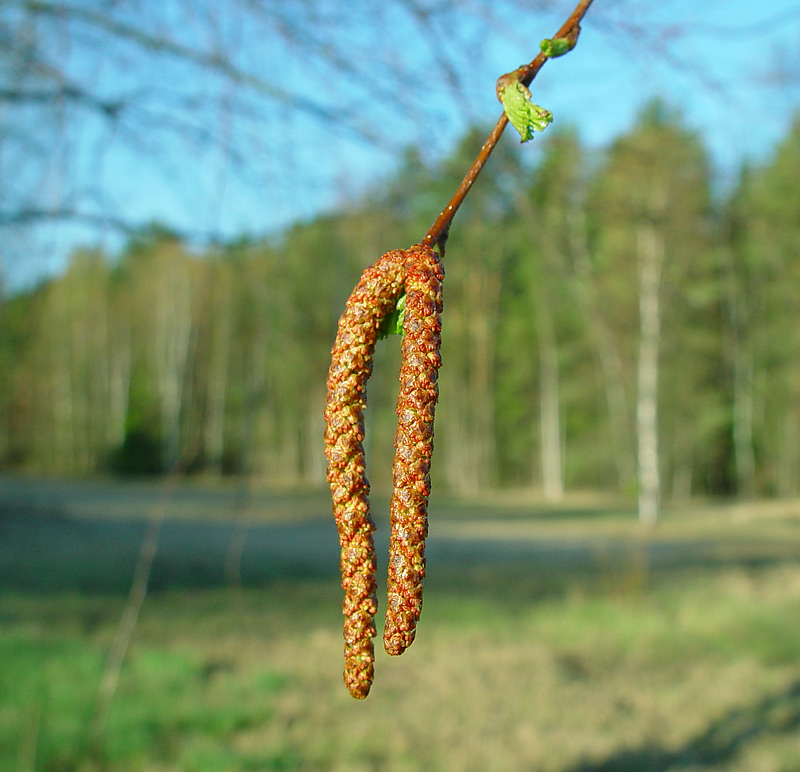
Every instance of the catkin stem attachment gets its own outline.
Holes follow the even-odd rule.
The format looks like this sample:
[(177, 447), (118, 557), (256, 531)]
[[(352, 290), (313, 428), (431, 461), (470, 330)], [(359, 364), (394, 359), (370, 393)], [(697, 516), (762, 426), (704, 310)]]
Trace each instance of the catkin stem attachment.
[(438, 396), (438, 371), (442, 361), (440, 356), (443, 267), (438, 255), (429, 247), (418, 245), (406, 250), (405, 271), (406, 296), (399, 392), (396, 411), (398, 417), (393, 468), (393, 491), (390, 507), (391, 530), (388, 575), (388, 597), (384, 635), (384, 648), (389, 655), (400, 655), (413, 641), (422, 606), (422, 584), (425, 573), (425, 543), (428, 527), (427, 507), (430, 490), (430, 464), (433, 447), (434, 410)]
[(328, 460), (327, 478), (330, 486), (341, 551), (340, 564), (343, 590), (345, 683), (352, 696), (363, 700), (370, 690), (374, 672), (374, 649), (372, 639), (376, 634), (374, 619), (377, 609), (376, 584), (376, 558), (373, 535), (375, 526), (369, 512), (369, 483), (365, 474), (364, 435), (364, 409), (366, 405), (366, 383), (372, 371), (373, 355), (381, 320), (393, 310), (403, 287), (405, 252), (399, 250), (386, 253), (373, 265), (365, 270), (347, 302), (344, 312), (339, 321), (327, 383), (327, 399), (325, 413), (325, 453)]

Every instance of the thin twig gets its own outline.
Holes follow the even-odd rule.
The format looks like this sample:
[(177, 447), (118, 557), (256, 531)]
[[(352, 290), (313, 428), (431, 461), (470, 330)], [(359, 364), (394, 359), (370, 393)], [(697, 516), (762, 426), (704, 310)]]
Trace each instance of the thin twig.
[(91, 728), (91, 739), (99, 746), (104, 733), (111, 704), (116, 691), (122, 667), (147, 593), (152, 566), (157, 551), (160, 534), (166, 513), (166, 504), (173, 496), (179, 482), (183, 475), (183, 469), (177, 464), (170, 474), (154, 507), (151, 512), (141, 546), (128, 598), (113, 639), (101, 678), (96, 702), (94, 719)]
[[(499, 119), (481, 148), (476, 158), (450, 201), (431, 226), (421, 243), (432, 248), (438, 246), (441, 253), (444, 254), (445, 244), (451, 223), (457, 211), (498, 142), (508, 122), (507, 116), (504, 112)], [(580, 23), (593, 0), (581, 0), (571, 15), (554, 36), (554, 38), (574, 38), (579, 30)], [(519, 68), (515, 72), (518, 80), (528, 87), (548, 58), (540, 52), (530, 63)]]
[(99, 686), (94, 719), (91, 730), (91, 735), (94, 741), (99, 744), (105, 730), (106, 723), (112, 700), (116, 690), (121, 670), (147, 591), (152, 564), (157, 548), (160, 533), (164, 518), (163, 511), (149, 519), (146, 531), (142, 543), (128, 599), (119, 622), (106, 662)]

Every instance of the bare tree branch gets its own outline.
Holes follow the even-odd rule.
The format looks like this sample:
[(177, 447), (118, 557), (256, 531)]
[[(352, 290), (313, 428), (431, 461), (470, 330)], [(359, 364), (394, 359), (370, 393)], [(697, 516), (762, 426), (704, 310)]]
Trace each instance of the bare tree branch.
[(292, 91), (236, 66), (226, 52), (220, 50), (209, 52), (195, 49), (161, 35), (156, 35), (121, 21), (107, 14), (76, 5), (40, 0), (27, 0), (21, 5), (31, 13), (84, 22), (118, 39), (127, 40), (155, 54), (165, 54), (196, 65), (227, 78), (233, 82), (271, 99), (288, 104), (320, 120), (342, 125), (359, 137), (372, 143), (381, 144), (380, 136), (375, 132), (349, 122), (346, 113), (340, 110), (333, 111), (322, 104), (307, 97), (299, 91)]

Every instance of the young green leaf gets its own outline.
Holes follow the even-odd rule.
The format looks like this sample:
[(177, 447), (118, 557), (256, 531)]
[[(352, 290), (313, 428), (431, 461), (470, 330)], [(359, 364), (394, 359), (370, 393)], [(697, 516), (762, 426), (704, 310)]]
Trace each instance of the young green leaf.
[(513, 80), (503, 87), (499, 95), (505, 112), (510, 122), (519, 133), (521, 137), (521, 142), (526, 142), (533, 138), (533, 131), (542, 131), (552, 122), (552, 113), (532, 102), (530, 90), (518, 80)]
[(403, 335), (403, 325), (405, 313), (406, 294), (404, 292), (399, 298), (393, 311), (383, 319), (378, 330), (378, 339), (388, 338), (392, 334)]

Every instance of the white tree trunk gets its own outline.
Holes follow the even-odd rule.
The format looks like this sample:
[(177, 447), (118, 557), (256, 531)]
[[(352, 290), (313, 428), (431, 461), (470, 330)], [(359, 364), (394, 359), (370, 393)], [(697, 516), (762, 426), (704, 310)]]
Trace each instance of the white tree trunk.
[(658, 445), (658, 378), (660, 331), (660, 304), (659, 293), (661, 269), (663, 261), (663, 240), (652, 224), (646, 223), (637, 229), (637, 249), (639, 261), (639, 297), (640, 319), (637, 407), (638, 469), (639, 495), (638, 502), (640, 522), (652, 524), (658, 519), (660, 502), (659, 450)]
[(477, 489), (494, 484), (494, 466), (496, 456), (494, 414), (494, 377), (496, 316), (498, 312), (500, 285), (499, 275), (488, 272), (477, 272), (469, 286), (471, 298), (468, 313), (468, 320), (471, 360), (468, 383), (470, 420), (469, 425), (469, 444), (472, 450), (470, 461), (471, 476)]
[(557, 501), (563, 498), (564, 490), (562, 464), (562, 452), (557, 348), (551, 322), (546, 308), (542, 306), (542, 311), (539, 315), (540, 404), (540, 437), (543, 496), (548, 501)]
[(755, 493), (754, 418), (754, 358), (752, 344), (747, 338), (748, 320), (748, 304), (737, 278), (737, 272), (730, 249), (725, 249), (722, 254), (731, 331), (730, 345), (733, 374), (733, 425), (732, 429), (736, 472), (737, 489), (740, 494), (749, 497)]
[(324, 423), (325, 391), (315, 389), (309, 396), (307, 412), (303, 452), (303, 463), (304, 483), (312, 485), (323, 485), (326, 478), (326, 469), (325, 456), (320, 450), (319, 438), (324, 435)]
[[(208, 467), (218, 477), (222, 475), (225, 455), (226, 405), (228, 390), (229, 349), (231, 342), (233, 326), (232, 311), (230, 299), (230, 286), (228, 282), (224, 282), (221, 287), (213, 287), (212, 296), (210, 327), (210, 348), (207, 379), (207, 397), (204, 441)], [(214, 277), (218, 282), (220, 277)]]
[(112, 337), (107, 358), (108, 367), (107, 374), (109, 397), (109, 402), (106, 441), (109, 448), (119, 448), (125, 440), (125, 428), (128, 409), (132, 361), (132, 350), (130, 330), (127, 326)]
[(625, 488), (636, 478), (636, 467), (633, 450), (633, 429), (630, 416), (625, 374), (618, 346), (601, 309), (591, 264), (585, 213), (577, 207), (569, 212), (569, 233), (578, 281), (576, 287), (579, 302), (585, 313), (590, 334), (594, 340), (596, 351), (602, 372), (604, 392), (611, 432), (617, 476), (618, 487)]
[(155, 308), (154, 347), (155, 351), (164, 465), (168, 469), (174, 468), (180, 458), (181, 440), (181, 408), (186, 369), (189, 359), (189, 348), (192, 325), (191, 312), (191, 286), (183, 265), (162, 264), (164, 268), (157, 278)]

